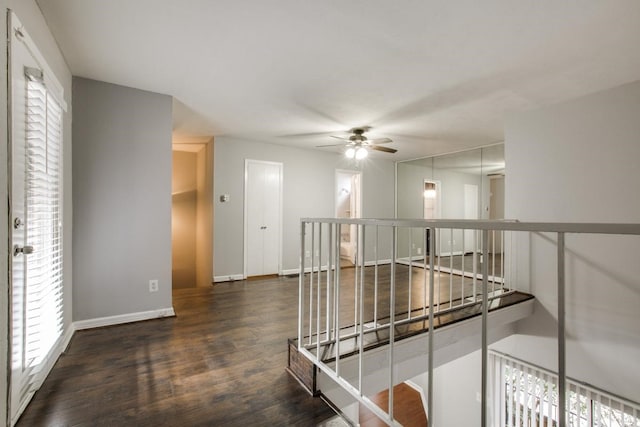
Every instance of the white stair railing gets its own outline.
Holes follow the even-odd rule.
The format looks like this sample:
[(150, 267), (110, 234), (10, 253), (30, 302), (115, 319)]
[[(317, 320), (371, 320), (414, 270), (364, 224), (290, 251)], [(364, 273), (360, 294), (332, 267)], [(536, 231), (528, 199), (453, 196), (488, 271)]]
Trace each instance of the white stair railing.
[[(583, 234), (640, 235), (640, 224), (541, 223), (509, 221), (302, 218), (300, 234), (300, 271), (299, 296), (298, 349), (327, 375), (389, 425), (399, 425), (393, 415), (394, 352), (397, 328), (412, 322), (428, 322), (428, 365), (427, 415), (430, 427), (437, 426), (433, 411), (433, 377), (434, 323), (435, 317), (446, 312), (481, 303), (482, 337), (481, 426), (488, 424), (490, 405), (488, 391), (488, 313), (492, 300), (517, 291), (514, 286), (517, 275), (514, 233), (555, 233), (557, 237), (558, 361), (558, 414), (566, 414), (565, 294), (565, 234)], [(385, 412), (363, 394), (363, 360), (367, 337), (385, 332), (388, 349), (388, 377), (389, 405)], [(340, 229), (343, 224), (356, 225), (355, 262), (348, 281), (343, 278)], [(343, 357), (358, 357), (358, 379), (350, 382), (340, 371)], [(464, 230), (473, 230), (474, 241), (468, 256)], [(407, 278), (397, 272), (400, 265), (408, 265)], [(419, 273), (422, 277), (422, 287), (416, 289), (414, 276)], [(559, 427), (567, 426), (567, 416), (558, 418)], [(456, 246), (455, 235), (462, 236), (461, 246)], [(421, 236), (417, 247), (415, 234)], [(398, 301), (406, 304), (399, 310)], [(414, 252), (414, 245), (421, 250)], [(367, 274), (367, 268), (374, 273)]]

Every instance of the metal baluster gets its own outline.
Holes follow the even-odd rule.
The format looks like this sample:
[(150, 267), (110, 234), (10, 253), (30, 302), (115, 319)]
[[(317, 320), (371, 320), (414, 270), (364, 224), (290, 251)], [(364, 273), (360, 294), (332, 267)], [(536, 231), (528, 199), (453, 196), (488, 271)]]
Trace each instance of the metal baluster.
[(408, 284), (408, 309), (407, 314), (409, 320), (411, 319), (412, 297), (412, 273), (413, 269), (412, 260), (412, 250), (413, 242), (412, 229), (408, 227), (409, 235), (409, 261)]
[(300, 261), (299, 284), (299, 293), (298, 316), (298, 348), (300, 349), (302, 346), (304, 323), (304, 279), (305, 257), (305, 239), (306, 223), (301, 220), (300, 235)]
[(565, 261), (564, 257), (565, 243), (565, 234), (559, 231), (557, 244), (558, 294), (558, 382), (559, 405), (559, 427), (566, 427), (566, 384), (565, 331)]
[(449, 309), (453, 308), (453, 253), (454, 255), (453, 246), (453, 229), (450, 229), (450, 241), (449, 247), (450, 251), (449, 256)]
[(341, 267), (340, 248), (341, 226), (340, 224), (336, 229), (336, 266), (335, 273), (336, 271), (335, 282), (335, 305), (334, 303), (335, 321), (334, 327), (335, 331), (335, 370), (336, 376), (339, 376), (340, 368), (340, 283)]
[(432, 227), (430, 230), (430, 246), (429, 250), (430, 266), (429, 304), (430, 308), (429, 315), (428, 358), (428, 379), (427, 416), (429, 425), (434, 426), (433, 395), (433, 375), (434, 337), (434, 314), (435, 308), (434, 299), (434, 291), (435, 285), (434, 281), (435, 273), (435, 252), (435, 238), (436, 230)]
[(390, 420), (393, 420), (393, 405), (394, 395), (393, 391), (394, 381), (394, 349), (395, 331), (394, 327), (395, 321), (395, 286), (396, 264), (397, 242), (397, 226), (393, 225), (392, 228), (392, 251), (391, 255), (390, 300), (389, 331), (389, 397), (388, 412)]
[(322, 223), (318, 223), (319, 227), (318, 234), (318, 258), (317, 293), (317, 302), (316, 325), (316, 331), (317, 359), (320, 360), (320, 336), (321, 314), (321, 300), (322, 282), (321, 278), (322, 260)]
[[(423, 303), (422, 316), (426, 316), (427, 298), (427, 258), (426, 253), (423, 256)], [(427, 240), (427, 234), (428, 236), (427, 228), (423, 228), (423, 243), (424, 243), (423, 247), (425, 252), (428, 250), (428, 246), (429, 242)], [(432, 265), (431, 270), (432, 272)], [(430, 236), (430, 231), (429, 234)]]
[(359, 340), (359, 359), (358, 366), (359, 364), (358, 377), (358, 389), (362, 398), (363, 359), (364, 343), (364, 313), (363, 315), (364, 307), (364, 246), (365, 242), (364, 225), (359, 225), (362, 246), (361, 254), (362, 266), (361, 270), (360, 289), (359, 316), (360, 331)]
[(464, 293), (465, 271), (465, 232), (464, 228), (462, 231), (462, 244), (461, 267), (461, 291), (460, 305), (461, 307), (464, 303), (464, 299), (465, 295)]
[(374, 326), (377, 327), (377, 319), (378, 313), (377, 315), (378, 295), (378, 256), (379, 234), (379, 227), (377, 224), (375, 227), (375, 240), (374, 253), (375, 257), (374, 272), (374, 320)]
[(326, 340), (330, 342), (331, 318), (330, 308), (331, 296), (331, 280), (333, 261), (333, 233), (334, 223), (327, 223), (328, 233), (328, 250), (327, 269), (326, 276), (327, 280), (326, 291)]
[(358, 289), (359, 267), (359, 257), (360, 249), (359, 244), (360, 240), (359, 230), (360, 232), (359, 226), (356, 226), (356, 240), (355, 238), (356, 246), (355, 255), (353, 260), (354, 262), (354, 333), (357, 333), (358, 309)]
[(488, 357), (487, 351), (488, 341), (487, 337), (488, 327), (488, 294), (487, 289), (488, 285), (487, 281), (488, 271), (488, 262), (486, 262), (488, 255), (488, 230), (483, 230), (483, 251), (482, 280), (482, 365), (482, 375), (481, 424), (482, 427), (486, 427), (487, 419), (487, 362), (488, 364), (487, 355)]
[(311, 249), (310, 253), (311, 257), (310, 283), (309, 302), (309, 345), (313, 344), (312, 343), (313, 317), (313, 292), (314, 270), (314, 260), (315, 232), (315, 224), (313, 221), (311, 224)]

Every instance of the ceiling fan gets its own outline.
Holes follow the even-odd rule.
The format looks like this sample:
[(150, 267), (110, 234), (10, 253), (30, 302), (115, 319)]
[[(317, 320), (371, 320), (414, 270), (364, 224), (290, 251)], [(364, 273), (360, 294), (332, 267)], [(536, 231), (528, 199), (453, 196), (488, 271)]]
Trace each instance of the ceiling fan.
[(322, 145), (317, 147), (346, 146), (345, 155), (348, 158), (355, 158), (359, 160), (368, 156), (368, 150), (382, 151), (388, 153), (397, 153), (396, 149), (386, 147), (379, 145), (394, 142), (389, 138), (383, 138), (369, 139), (363, 134), (371, 128), (367, 127), (358, 127), (350, 130), (352, 134), (347, 138), (339, 136), (331, 135), (331, 137), (344, 141), (343, 143), (337, 144)]

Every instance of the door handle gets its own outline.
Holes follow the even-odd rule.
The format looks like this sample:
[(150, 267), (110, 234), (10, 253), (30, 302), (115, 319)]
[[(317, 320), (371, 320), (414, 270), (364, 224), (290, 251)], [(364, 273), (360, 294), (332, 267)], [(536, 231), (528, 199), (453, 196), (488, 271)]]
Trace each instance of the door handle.
[(23, 247), (17, 246), (19, 245), (14, 245), (14, 256), (21, 254), (27, 255), (33, 253), (34, 249), (32, 245), (26, 245)]

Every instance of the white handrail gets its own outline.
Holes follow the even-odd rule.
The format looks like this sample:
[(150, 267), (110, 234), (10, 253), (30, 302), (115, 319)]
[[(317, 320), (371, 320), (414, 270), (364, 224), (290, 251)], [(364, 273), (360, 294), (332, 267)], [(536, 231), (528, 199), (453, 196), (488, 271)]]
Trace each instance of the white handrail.
[(560, 232), (576, 234), (601, 234), (624, 235), (640, 235), (640, 224), (636, 223), (587, 223), (521, 222), (517, 220), (475, 220), (453, 219), (437, 219), (433, 220), (423, 219), (360, 219), (338, 218), (301, 218), (302, 223), (318, 223), (360, 224), (370, 226), (392, 226), (399, 227), (449, 229), (451, 228), (473, 230), (543, 232), (556, 233)]

